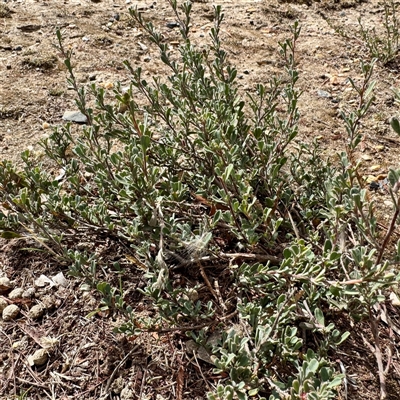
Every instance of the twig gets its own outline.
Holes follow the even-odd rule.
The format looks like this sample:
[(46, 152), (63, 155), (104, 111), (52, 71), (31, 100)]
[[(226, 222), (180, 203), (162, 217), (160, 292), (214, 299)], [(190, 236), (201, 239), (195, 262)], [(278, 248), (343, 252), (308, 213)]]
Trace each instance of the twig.
[[(137, 398), (142, 399), (142, 395), (144, 387), (144, 385), (146, 380), (147, 370), (146, 368), (143, 373), (143, 375), (141, 385), (139, 396), (139, 397)], [(147, 364), (146, 367), (147, 368)]]
[(383, 254), (390, 238), (393, 231), (394, 231), (396, 222), (399, 214), (400, 208), (400, 196), (397, 201), (395, 212), (392, 218), (390, 225), (388, 229), (381, 247), (380, 252), (377, 258), (376, 264), (377, 266), (380, 262), (383, 256)]
[(219, 260), (222, 258), (233, 259), (240, 258), (249, 259), (253, 259), (260, 262), (269, 262), (273, 265), (279, 265), (281, 262), (283, 260), (277, 257), (266, 254), (246, 253), (220, 253), (217, 255), (209, 256), (205, 256), (198, 258), (194, 258), (186, 259), (182, 257), (178, 254), (166, 250), (165, 252), (178, 261), (179, 261), (179, 267), (184, 266), (189, 266), (194, 264), (198, 262), (203, 262)]
[(289, 210), (287, 210), (287, 213), (289, 217), (294, 233), (295, 231), (295, 235), (298, 241), (299, 239), (300, 241), (301, 237), (299, 231), (297, 227)]
[(183, 331), (183, 332), (200, 329), (214, 325), (218, 323), (218, 321), (213, 321), (211, 322), (205, 323), (203, 324), (190, 326), (174, 327), (161, 329), (153, 328), (145, 329), (145, 331), (150, 332), (162, 333), (166, 333), (178, 331)]
[(379, 338), (379, 334), (376, 319), (370, 307), (369, 308), (369, 317), (371, 329), (374, 338), (375, 344), (374, 352), (376, 359), (378, 367), (378, 373), (380, 385), (380, 400), (383, 400), (387, 398), (386, 384), (385, 375), (382, 359), (382, 355)]
[(218, 280), (215, 280), (214, 282), (215, 292), (217, 295), (219, 303), (220, 304), (222, 309), (224, 313), (227, 311), (227, 307), (222, 297), (219, 289), (219, 285)]
[(200, 273), (204, 280), (209, 290), (218, 303), (219, 303), (219, 299), (208, 278), (203, 266), (201, 262), (199, 262), (197, 263), (200, 269)]
[(122, 365), (124, 364), (127, 359), (133, 352), (139, 348), (139, 345), (136, 345), (130, 352), (125, 355), (125, 356), (115, 368), (112, 373), (108, 380), (105, 388), (104, 391), (105, 394), (104, 394), (100, 396), (105, 396), (104, 398), (108, 395), (107, 391), (108, 392), (113, 381), (115, 376), (119, 370)]

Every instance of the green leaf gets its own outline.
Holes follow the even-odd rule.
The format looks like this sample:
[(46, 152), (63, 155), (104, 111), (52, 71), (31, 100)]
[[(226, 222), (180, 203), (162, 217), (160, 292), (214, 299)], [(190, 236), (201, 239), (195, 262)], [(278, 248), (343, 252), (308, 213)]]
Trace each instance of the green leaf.
[(400, 135), (400, 124), (399, 120), (395, 117), (393, 117), (390, 122), (390, 124), (392, 128), (396, 133)]
[(314, 359), (312, 359), (309, 363), (307, 370), (313, 373), (314, 375), (317, 370), (318, 370), (319, 364), (318, 360)]
[(1, 231), (0, 233), (0, 237), (7, 240), (12, 239), (19, 238), (23, 237), (23, 236), (15, 232), (9, 231)]
[(324, 327), (325, 325), (325, 321), (323, 313), (319, 308), (316, 308), (314, 313), (315, 315), (316, 321), (317, 319), (318, 324)]

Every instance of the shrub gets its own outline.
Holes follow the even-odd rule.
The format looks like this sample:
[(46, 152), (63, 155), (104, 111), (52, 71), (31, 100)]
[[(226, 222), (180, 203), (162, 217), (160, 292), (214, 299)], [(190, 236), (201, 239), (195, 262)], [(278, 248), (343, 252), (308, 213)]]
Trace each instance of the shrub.
[[(160, 50), (160, 58), (170, 72), (167, 79), (144, 80), (141, 69), (124, 63), (131, 76), (130, 86), (126, 90), (117, 83), (112, 94), (94, 85), (88, 91), (77, 86), (70, 52), (65, 50), (60, 30), (57, 35), (70, 77), (68, 82), (76, 89), (78, 106), (89, 122), (77, 135), (70, 124), (56, 128), (43, 145), (47, 159), (61, 170), (57, 178), (27, 150), (21, 155), (25, 166), (21, 171), (5, 160), (0, 166), (0, 193), (3, 206), (0, 218), (3, 237), (25, 236), (34, 238), (51, 253), (70, 266), (70, 274), (84, 279), (103, 294), (102, 309), (122, 313), (126, 322), (117, 331), (131, 335), (145, 331), (181, 330), (211, 351), (216, 373), (228, 374), (209, 395), (209, 399), (254, 398), (286, 399), (329, 399), (335, 397), (342, 380), (330, 358), (333, 352), (350, 334), (335, 328), (335, 312), (356, 320), (367, 318), (376, 332), (375, 306), (384, 299), (384, 289), (396, 283), (399, 278), (385, 252), (399, 212), (399, 196), (391, 189), (395, 210), (392, 223), (382, 241), (374, 212), (353, 157), (360, 139), (359, 126), (373, 99), (372, 64), (361, 64), (364, 80), (360, 87), (351, 82), (359, 98), (358, 108), (342, 113), (350, 141), (335, 163), (321, 158), (318, 142), (308, 143), (297, 139), (299, 119), (298, 103), (301, 93), (297, 88), (296, 45), (301, 31), (297, 22), (293, 25), (291, 38), (280, 44), (279, 50), (285, 66), (281, 76), (272, 76), (267, 85), (258, 85), (248, 97), (242, 95), (236, 85), (237, 71), (229, 62), (219, 37), (223, 15), (220, 7), (215, 7), (215, 24), (210, 33), (210, 43), (207, 51), (198, 50), (190, 40), (190, 3), (182, 4), (180, 13), (176, 1), (170, 0), (171, 5), (180, 24), (181, 42), (178, 56), (171, 55), (163, 37), (139, 12), (131, 9), (130, 14)], [(144, 272), (147, 285), (139, 290), (148, 300), (154, 316), (140, 318), (135, 313), (135, 304), (128, 301), (120, 261), (108, 262), (99, 256), (90, 242), (105, 237), (126, 249), (128, 259)], [(220, 332), (220, 340), (213, 347), (206, 341), (212, 329)], [(194, 279), (176, 283), (177, 270), (194, 275)], [(399, 183), (400, 171), (391, 171), (390, 181), (393, 188)], [(105, 279), (114, 271), (119, 278), (118, 285)], [(91, 97), (96, 106), (89, 106)]]

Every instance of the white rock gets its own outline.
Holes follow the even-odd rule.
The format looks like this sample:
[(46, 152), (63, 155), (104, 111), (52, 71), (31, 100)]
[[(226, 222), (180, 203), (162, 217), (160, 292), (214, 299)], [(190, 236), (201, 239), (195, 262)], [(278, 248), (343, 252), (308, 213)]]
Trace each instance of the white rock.
[(400, 307), (400, 300), (398, 296), (393, 292), (392, 291), (389, 297), (393, 305), (398, 307), (399, 305)]
[(28, 315), (33, 319), (38, 319), (42, 317), (44, 313), (44, 309), (42, 305), (38, 304), (37, 304), (33, 306), (32, 307), (29, 311)]
[(23, 298), (22, 297), (24, 291), (23, 288), (18, 287), (18, 288), (13, 289), (9, 294), (8, 297), (11, 299)]
[(48, 352), (47, 350), (42, 348), (42, 349), (37, 350), (34, 354), (28, 357), (28, 361), (30, 365), (31, 366), (35, 366), (33, 365), (39, 366), (43, 365), (47, 362), (48, 358)]
[(12, 286), (10, 281), (8, 277), (4, 276), (5, 277), (0, 277), (0, 293), (3, 293), (10, 289), (11, 289)]
[(121, 391), (120, 396), (121, 400), (129, 400), (134, 398), (134, 394), (132, 390), (130, 388), (126, 387)]
[(9, 305), (3, 309), (2, 316), (4, 321), (9, 321), (15, 319), (18, 315), (20, 311), (19, 307), (14, 304), (10, 304), (12, 305)]
[(34, 297), (34, 296), (36, 292), (35, 288), (32, 287), (27, 289), (23, 292), (22, 297), (25, 298), (30, 298)]

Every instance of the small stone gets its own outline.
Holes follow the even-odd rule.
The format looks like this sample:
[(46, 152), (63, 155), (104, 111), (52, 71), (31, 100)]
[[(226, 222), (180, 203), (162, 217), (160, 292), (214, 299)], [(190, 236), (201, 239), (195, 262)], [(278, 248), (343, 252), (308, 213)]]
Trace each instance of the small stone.
[(46, 295), (41, 298), (43, 305), (46, 309), (52, 309), (56, 306), (56, 302), (54, 298), (50, 295)]
[(4, 308), (3, 312), (2, 313), (2, 317), (4, 321), (9, 321), (15, 319), (18, 315), (20, 311), (19, 307), (14, 304), (11, 304)]
[(50, 124), (46, 122), (43, 122), (42, 127), (43, 129), (47, 129), (50, 128)]
[(38, 319), (42, 317), (44, 313), (44, 309), (42, 305), (38, 304), (36, 304), (30, 309), (28, 315), (33, 319)]
[(5, 277), (0, 277), (0, 294), (3, 294), (10, 290), (12, 287), (11, 283), (8, 277), (4, 276)]
[(126, 400), (133, 399), (135, 395), (134, 396), (134, 392), (128, 387), (126, 387), (121, 391), (120, 398), (122, 400)]
[(23, 25), (17, 26), (17, 29), (21, 30), (23, 32), (32, 32), (37, 31), (41, 29), (41, 25), (35, 24), (26, 24), (28, 25)]
[(62, 118), (67, 121), (78, 123), (82, 124), (87, 123), (87, 118), (85, 115), (78, 111), (65, 111), (63, 116)]
[(76, 27), (76, 25), (75, 24), (72, 24), (68, 25), (68, 28), (73, 29), (77, 28)]
[(380, 165), (373, 165), (368, 169), (371, 171), (376, 171), (380, 170), (382, 166)]
[(139, 41), (138, 44), (142, 51), (146, 52), (148, 49), (148, 47), (144, 44)]
[(188, 297), (190, 301), (194, 302), (198, 300), (199, 299), (199, 295), (196, 289), (191, 288), (189, 289), (188, 289), (186, 294)]
[(48, 354), (47, 350), (42, 348), (42, 349), (37, 350), (34, 354), (28, 357), (28, 361), (31, 367), (32, 366), (39, 366), (43, 365), (47, 362), (48, 358)]
[(365, 154), (361, 156), (362, 159), (366, 161), (370, 161), (373, 160), (373, 157), (368, 154)]
[(143, 61), (146, 62), (150, 62), (151, 61), (151, 57), (147, 56), (143, 58)]
[(330, 98), (331, 96), (332, 95), (328, 92), (323, 90), (318, 90), (317, 93), (318, 96), (324, 98)]
[(400, 305), (400, 301), (398, 296), (393, 292), (392, 291), (389, 297), (393, 306), (395, 306), (399, 307)]
[(124, 387), (126, 387), (126, 384), (123, 377), (121, 376), (114, 380), (114, 381), (111, 386), (111, 390), (116, 394), (120, 394)]
[(36, 292), (35, 288), (32, 287), (27, 289), (23, 292), (22, 297), (23, 298), (30, 298), (34, 297), (34, 296)]
[(9, 293), (8, 297), (11, 299), (23, 298), (22, 297), (24, 291), (23, 288), (19, 288), (19, 287), (14, 289)]
[(13, 48), (15, 49), (12, 50), (17, 51), (22, 51), (22, 47), (23, 46), (19, 45)]
[(0, 313), (2, 313), (4, 309), (8, 306), (8, 303), (4, 298), (0, 297)]
[(165, 25), (170, 29), (178, 28), (179, 27), (179, 23), (177, 22), (169, 22)]
[(88, 37), (84, 36), (83, 38), (82, 36), (82, 41), (87, 42), (90, 40)]

